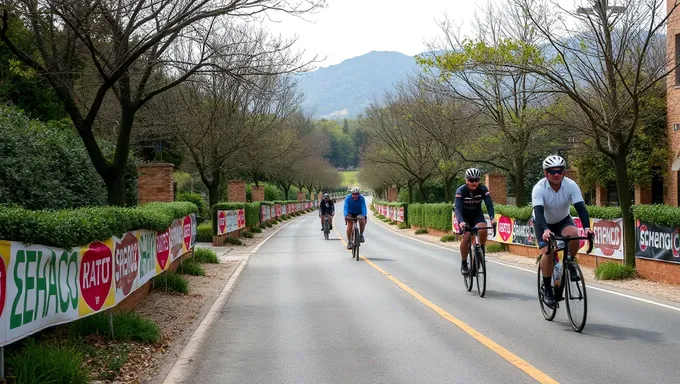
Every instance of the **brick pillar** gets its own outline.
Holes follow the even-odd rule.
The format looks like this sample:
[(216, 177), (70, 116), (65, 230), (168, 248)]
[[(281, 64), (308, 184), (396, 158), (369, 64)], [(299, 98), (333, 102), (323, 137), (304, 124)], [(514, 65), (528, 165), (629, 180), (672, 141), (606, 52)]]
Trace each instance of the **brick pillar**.
[(398, 200), (398, 190), (396, 186), (393, 186), (388, 188), (387, 197), (387, 201), (390, 202), (394, 202)]
[(565, 176), (571, 179), (577, 183), (578, 183), (578, 174), (577, 170), (573, 169), (569, 169), (565, 171)]
[(507, 204), (507, 179), (506, 175), (494, 173), (490, 173), (485, 176), (485, 184), (488, 188), (494, 202), (500, 204)]
[(608, 196), (607, 187), (598, 186), (594, 189), (596, 190), (596, 194), (595, 205), (600, 206), (608, 206)]
[(306, 198), (306, 192), (300, 191), (298, 191), (297, 196), (297, 200), (300, 201), (304, 201)]
[(245, 182), (242, 180), (228, 180), (228, 202), (246, 202), (246, 193)]
[(652, 200), (651, 187), (642, 187), (636, 184), (635, 189), (635, 204), (651, 204)]
[(259, 186), (252, 185), (251, 188), (252, 200), (253, 202), (260, 201), (264, 201), (264, 186), (261, 185)]
[(145, 163), (137, 165), (138, 179), (138, 193), (140, 205), (150, 202), (170, 202), (174, 201), (173, 179), (172, 174), (174, 169), (174, 165), (169, 163)]

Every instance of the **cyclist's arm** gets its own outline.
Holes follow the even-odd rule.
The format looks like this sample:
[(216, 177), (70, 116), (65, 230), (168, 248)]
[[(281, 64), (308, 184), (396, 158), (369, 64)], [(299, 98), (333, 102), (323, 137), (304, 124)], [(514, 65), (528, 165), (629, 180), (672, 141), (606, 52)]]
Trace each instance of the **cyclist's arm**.
[(494, 215), (494, 209), (492, 200), (490, 194), (491, 193), (487, 190), (484, 197), (484, 201), (487, 209), (487, 212), (491, 220), (493, 220), (495, 216)]
[(361, 206), (362, 214), (365, 218), (367, 215), (367, 211), (366, 202), (362, 195), (362, 202)]
[(544, 231), (548, 229), (544, 213), (544, 205), (536, 205), (533, 207), (534, 213), (534, 221), (540, 232), (535, 235), (540, 239)]
[(574, 206), (577, 212), (582, 224), (584, 228), (590, 228), (590, 221), (589, 214), (586, 207), (584, 202), (582, 200), (581, 202), (575, 203)]
[(331, 201), (330, 200), (331, 215), (335, 215), (335, 207), (333, 202)]
[(347, 217), (349, 209), (349, 199), (345, 198), (344, 205), (344, 216)]
[(462, 198), (460, 193), (455, 194), (454, 210), (458, 223), (462, 223), (463, 221), (462, 213), (463, 211), (463, 207)]

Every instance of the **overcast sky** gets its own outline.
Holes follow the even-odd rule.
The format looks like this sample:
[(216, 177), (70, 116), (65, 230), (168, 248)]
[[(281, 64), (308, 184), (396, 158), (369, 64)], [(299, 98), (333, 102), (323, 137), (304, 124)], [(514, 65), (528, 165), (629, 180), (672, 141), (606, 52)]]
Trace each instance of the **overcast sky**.
[(426, 50), (426, 42), (443, 35), (436, 23), (446, 15), (458, 22), (471, 18), (478, 5), (485, 4), (485, 0), (327, 0), (328, 7), (304, 17), (307, 21), (284, 15), (276, 15), (277, 23), (265, 23), (274, 32), (289, 37), (298, 36), (297, 48), (305, 50), (308, 58), (317, 53), (320, 58), (327, 57), (319, 66), (326, 66), (337, 64), (346, 59), (365, 54), (371, 51), (395, 51), (410, 55), (415, 55)]

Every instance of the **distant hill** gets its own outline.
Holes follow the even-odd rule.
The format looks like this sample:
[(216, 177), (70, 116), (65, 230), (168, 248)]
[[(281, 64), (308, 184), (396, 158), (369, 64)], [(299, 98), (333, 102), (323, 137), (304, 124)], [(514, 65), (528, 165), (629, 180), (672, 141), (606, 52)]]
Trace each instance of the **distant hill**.
[(380, 99), (386, 90), (391, 90), (395, 83), (406, 79), (408, 75), (420, 69), (415, 63), (414, 57), (396, 52), (387, 52), (373, 51), (364, 55), (345, 60), (339, 64), (319, 69), (313, 72), (300, 75), (299, 85), (305, 96), (303, 106), (306, 110), (313, 111), (316, 118), (324, 117), (329, 118), (355, 117), (359, 114), (364, 112), (365, 108), (375, 99)]

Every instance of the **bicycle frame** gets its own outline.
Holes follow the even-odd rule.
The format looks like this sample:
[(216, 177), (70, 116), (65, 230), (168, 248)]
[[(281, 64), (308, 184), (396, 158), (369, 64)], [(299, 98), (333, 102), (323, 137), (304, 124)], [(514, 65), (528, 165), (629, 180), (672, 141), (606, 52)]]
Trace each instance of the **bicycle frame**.
[[(562, 252), (563, 257), (562, 258), (563, 269), (560, 278), (560, 285), (555, 287), (555, 297), (556, 301), (562, 300), (565, 286), (566, 272), (567, 268), (572, 265), (577, 264), (573, 256), (569, 250), (569, 242), (585, 240), (589, 242), (589, 247), (586, 253), (588, 254), (592, 251), (594, 234), (590, 232), (590, 236), (582, 237), (557, 236), (551, 233), (548, 245), (548, 255), (552, 255), (554, 263), (560, 252)], [(564, 247), (558, 247), (557, 242), (559, 241), (564, 241)]]
[[(468, 255), (474, 258), (474, 254), (472, 253), (473, 243), (475, 247), (480, 246), (478, 241), (479, 233), (478, 235), (479, 230), (486, 229), (493, 229), (495, 238), (496, 234), (496, 226), (494, 222), (494, 225), (489, 227), (468, 227), (466, 226), (463, 233), (467, 233), (467, 232), (471, 233), (470, 240), (468, 244)], [(473, 266), (476, 263), (469, 263)]]

